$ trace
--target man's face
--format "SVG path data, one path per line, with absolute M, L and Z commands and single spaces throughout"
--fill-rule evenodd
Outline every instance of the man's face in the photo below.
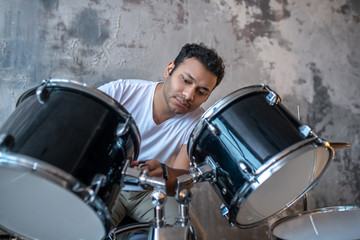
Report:
M 199 61 L 195 58 L 189 58 L 184 60 L 181 64 L 177 66 L 175 70 L 170 74 L 174 67 L 174 62 L 169 63 L 165 73 L 166 79 L 164 83 L 164 95 L 167 106 L 172 113 L 181 114 L 193 111 L 206 101 L 216 84 L 217 76 L 206 69 L 206 67 Z

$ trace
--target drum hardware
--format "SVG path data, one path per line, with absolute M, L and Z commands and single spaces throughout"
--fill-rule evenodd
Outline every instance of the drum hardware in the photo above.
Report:
M 176 195 L 176 199 L 179 204 L 179 216 L 177 219 L 176 224 L 178 224 L 182 226 L 183 227 L 187 226 L 190 222 L 189 213 L 189 206 L 192 196 L 192 195 L 191 191 L 187 189 L 183 189 Z
M 304 211 L 308 211 L 308 204 L 309 206 L 308 199 L 308 193 L 305 193 L 303 197 L 303 207 Z
M 267 86 L 263 84 L 262 86 L 267 92 L 268 90 L 268 95 L 266 97 L 266 101 L 270 104 L 268 105 L 272 106 L 279 103 L 281 100 L 280 96 L 273 91 Z
M 106 176 L 102 174 L 96 174 L 93 178 L 91 185 L 84 188 L 85 187 L 79 187 L 79 185 L 75 185 L 73 188 L 73 191 L 79 193 L 87 204 L 93 204 L 100 189 L 100 188 L 105 186 L 106 180 Z
M 154 219 L 150 222 L 150 226 L 154 228 L 160 228 L 165 226 L 165 219 L 164 206 L 166 202 L 166 197 L 167 199 L 165 192 L 161 189 L 155 189 L 152 193 L 151 197 L 153 205 L 154 205 Z
M 314 136 L 320 143 L 325 142 L 326 142 L 327 146 L 328 144 L 329 143 L 325 141 L 321 138 L 307 125 L 301 125 L 299 128 L 300 133 L 301 135 L 304 139 L 311 135 L 312 136 Z
M 351 147 L 351 144 L 348 142 L 331 142 L 329 143 L 332 148 L 336 150 L 339 149 L 348 148 L 346 147 Z
M 222 203 L 220 207 L 220 211 L 221 215 L 225 217 L 229 222 L 229 224 L 232 226 L 230 227 L 235 227 L 235 224 L 230 221 L 229 214 L 229 209 L 225 206 L 226 205 Z
M 205 122 L 209 128 L 210 131 L 216 136 L 220 135 L 221 132 L 220 131 L 216 126 L 210 123 L 206 120 L 205 121 Z
M 131 119 L 130 115 L 128 116 L 127 117 L 125 123 L 119 123 L 117 128 L 116 131 L 116 136 L 119 137 L 123 136 L 127 133 L 128 133 L 130 125 L 130 121 Z
M 41 85 L 36 89 L 36 95 L 38 100 L 40 104 L 44 104 L 46 100 L 47 100 L 49 96 L 49 92 L 46 89 L 47 84 L 51 81 L 48 79 L 45 80 L 43 80 Z
M 148 175 L 148 171 L 147 169 L 143 170 L 141 168 L 137 167 L 130 167 L 131 161 L 127 160 L 122 170 L 121 175 L 122 175 L 121 180 L 121 186 L 123 186 L 127 183 L 132 184 L 144 186 L 148 186 L 156 188 L 165 190 L 165 181 L 163 178 L 155 177 L 149 177 Z

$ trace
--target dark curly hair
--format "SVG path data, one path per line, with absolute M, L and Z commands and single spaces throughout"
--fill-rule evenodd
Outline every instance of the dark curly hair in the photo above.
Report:
M 173 71 L 178 66 L 186 59 L 195 57 L 198 60 L 205 66 L 207 70 L 213 73 L 217 77 L 217 81 L 215 87 L 219 85 L 223 78 L 225 73 L 225 67 L 222 59 L 217 53 L 214 49 L 209 48 L 202 43 L 198 44 L 192 43 L 193 44 L 187 43 L 181 49 L 178 55 L 174 61 L 175 65 Z

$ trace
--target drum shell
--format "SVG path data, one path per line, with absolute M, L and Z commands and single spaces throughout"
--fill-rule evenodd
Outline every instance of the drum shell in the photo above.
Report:
M 216 114 L 205 120 L 211 124 L 219 130 L 219 134 L 214 134 L 207 124 L 204 124 L 198 136 L 192 136 L 195 140 L 193 144 L 195 147 L 191 153 L 191 158 L 198 164 L 202 163 L 208 155 L 214 160 L 221 171 L 217 171 L 217 180 L 213 185 L 216 191 L 222 198 L 225 203 L 230 205 L 231 201 L 238 191 L 247 181 L 238 167 L 238 162 L 242 161 L 251 169 L 251 173 L 254 174 L 270 159 L 281 151 L 298 142 L 304 140 L 298 129 L 301 124 L 284 107 L 281 103 L 271 106 L 265 101 L 267 92 L 253 92 L 240 97 Z M 240 151 L 247 155 L 246 158 L 238 155 Z M 226 194 L 221 193 L 223 188 L 227 189 Z M 237 142 L 231 143 L 236 140 Z
M 14 140 L 13 146 L 11 146 L 10 151 L 41 160 L 65 171 L 86 185 L 90 185 L 94 174 L 104 174 L 110 184 L 118 179 L 120 170 L 126 159 L 133 159 L 138 151 L 138 143 L 133 139 L 137 139 L 134 132 L 129 132 L 120 138 L 116 136 L 118 124 L 126 121 L 125 117 L 120 115 L 104 102 L 86 93 L 69 88 L 65 86 L 56 86 L 47 88 L 48 98 L 44 104 L 40 104 L 33 89 L 23 94 L 19 99 L 17 107 L 0 129 L 0 134 L 10 135 Z M 119 106 L 126 114 L 126 110 Z
M 119 104 L 115 100 L 98 90 L 76 82 L 67 80 L 52 79 L 22 94 L 17 103 L 17 107 L 0 129 L 1 148 L 0 155 L 0 170 L 4 173 L 2 179 L 9 184 L 3 187 L 5 194 L 16 198 L 16 205 L 8 197 L 1 198 L 7 210 L 7 217 L 4 215 L 0 224 L 7 232 L 16 233 L 24 237 L 47 236 L 52 232 L 59 231 L 63 234 L 88 238 L 90 236 L 94 237 L 110 230 L 110 217 L 108 211 L 112 206 L 120 189 L 121 172 L 126 160 L 132 161 L 137 159 L 140 143 L 140 136 L 135 123 L 130 114 Z M 84 226 L 73 226 L 72 230 L 68 224 L 59 224 L 66 219 L 70 218 L 77 223 L 85 222 L 94 227 L 84 235 Z M 45 224 L 49 223 L 47 228 L 43 231 L 38 229 L 36 223 L 28 221 L 29 213 L 33 214 Z M 52 209 L 56 209 L 60 204 L 67 209 L 54 211 L 58 215 L 54 220 L 44 216 L 51 216 Z M 15 211 L 20 204 L 27 213 L 26 217 L 19 211 L 11 215 L 11 211 Z M 25 201 L 28 196 L 37 200 Z M 36 202 L 42 202 L 37 207 Z M 13 181 L 14 176 L 17 180 Z M 87 219 L 83 220 L 85 215 Z
M 216 103 L 204 114 L 195 127 L 188 142 L 188 153 L 194 166 L 196 167 L 210 160 L 215 169 L 214 177 L 210 182 L 215 191 L 229 211 L 229 221 L 233 224 L 244 200 L 262 183 L 259 178 L 265 179 L 291 159 L 281 160 L 288 155 L 292 154 L 302 148 L 311 149 L 322 147 L 323 144 L 311 135 L 305 136 L 300 130 L 301 124 L 285 107 L 279 100 L 275 103 L 268 102 L 269 90 L 263 86 L 251 86 L 234 92 Z M 258 224 L 243 225 L 239 227 L 250 227 L 258 225 Z M 329 150 L 330 159 L 334 154 Z M 299 191 L 299 195 L 304 193 Z

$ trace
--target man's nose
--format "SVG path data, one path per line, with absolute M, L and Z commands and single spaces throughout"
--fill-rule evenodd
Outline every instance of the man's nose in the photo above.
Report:
M 195 94 L 196 89 L 193 87 L 187 87 L 189 88 L 185 88 L 183 91 L 183 96 L 184 96 L 186 100 L 191 101 L 193 101 Z

